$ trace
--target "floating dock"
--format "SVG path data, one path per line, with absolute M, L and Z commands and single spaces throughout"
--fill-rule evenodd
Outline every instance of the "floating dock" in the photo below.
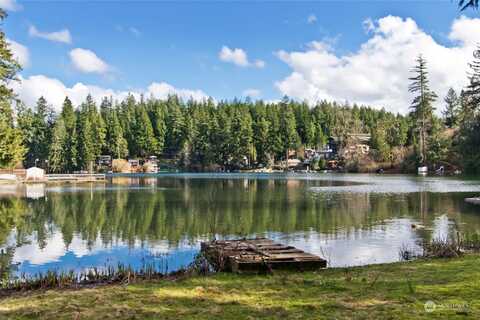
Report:
M 205 242 L 201 244 L 201 251 L 217 271 L 222 271 L 242 273 L 243 272 L 263 272 L 273 270 L 285 270 L 308 271 L 316 270 L 327 267 L 327 261 L 313 254 L 307 253 L 292 246 L 286 246 L 265 238 L 257 238 L 255 239 L 227 240 L 217 240 L 209 242 Z
M 105 174 L 80 174 L 76 173 L 78 174 L 50 174 L 46 175 L 46 178 L 48 182 L 92 182 L 103 181 L 107 178 Z
M 474 204 L 476 205 L 480 205 L 480 197 L 477 197 L 473 198 L 467 198 L 464 200 L 468 203 Z

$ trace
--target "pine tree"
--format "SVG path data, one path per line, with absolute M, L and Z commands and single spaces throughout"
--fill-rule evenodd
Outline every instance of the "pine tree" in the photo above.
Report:
M 103 120 L 101 120 L 101 123 L 97 123 L 98 119 L 97 113 L 95 105 L 91 96 L 89 95 L 84 103 L 80 106 L 80 110 L 77 111 L 77 138 L 78 169 L 90 170 L 98 156 L 101 154 L 102 147 L 104 143 L 104 136 L 101 135 L 104 129 Z
M 93 149 L 94 160 L 96 160 L 98 156 L 100 156 L 105 145 L 105 141 L 106 131 L 105 124 L 101 115 L 98 111 L 95 103 L 91 95 L 88 95 L 86 99 L 85 106 L 87 113 L 88 119 L 91 125 L 91 130 L 90 132 Z
M 154 131 L 146 110 L 145 105 L 142 103 L 135 108 L 134 116 L 133 121 L 131 125 L 130 133 L 134 138 L 132 142 L 131 151 L 133 156 L 145 157 L 151 155 L 157 154 L 157 142 L 155 138 Z
M 232 114 L 232 122 L 230 142 L 233 147 L 231 156 L 233 164 L 238 167 L 244 163 L 244 159 L 247 158 L 247 161 L 250 165 L 251 160 L 254 156 L 253 149 L 253 138 L 252 121 L 251 116 L 247 109 L 239 105 L 233 107 Z
M 285 157 L 285 165 L 288 170 L 288 166 L 289 150 L 297 148 L 300 142 L 300 138 L 296 130 L 296 123 L 295 116 L 290 106 L 286 103 L 282 103 L 281 105 L 280 130 L 280 134 L 282 142 L 282 146 L 284 151 Z
M 15 97 L 15 95 L 9 84 L 12 81 L 18 81 L 17 74 L 21 69 L 21 67 L 17 60 L 15 59 L 10 47 L 6 40 L 6 36 L 2 29 L 0 31 L 0 94 L 0 98 L 9 101 Z M 0 22 L 2 22 L 7 16 L 6 12 L 0 8 Z
M 57 173 L 63 172 L 68 160 L 67 155 L 64 148 L 65 142 L 67 138 L 67 133 L 64 121 L 61 117 L 56 122 L 53 129 L 52 133 L 51 142 L 49 150 L 49 171 Z
M 124 137 L 123 130 L 119 121 L 116 109 L 109 112 L 105 121 L 107 130 L 106 133 L 106 149 L 105 153 L 111 155 L 115 158 L 125 158 L 128 154 L 128 145 L 127 141 Z
M 270 164 L 269 147 L 269 136 L 270 124 L 267 118 L 266 109 L 263 103 L 258 102 L 254 107 L 252 111 L 254 115 L 253 129 L 254 135 L 253 134 L 254 143 L 256 151 L 256 159 L 258 163 L 264 165 L 268 166 Z
M 429 131 L 432 125 L 433 111 L 434 111 L 433 104 L 437 97 L 437 95 L 430 89 L 429 84 L 427 66 L 426 60 L 420 55 L 417 59 L 417 64 L 412 71 L 415 75 L 409 79 L 411 83 L 408 90 L 412 93 L 417 94 L 412 102 L 411 108 L 412 110 L 412 114 L 416 120 L 416 129 L 419 135 L 418 142 L 418 158 L 420 164 L 425 164 L 427 160 L 426 155 L 428 148 L 427 143 Z
M 27 168 L 36 165 L 42 165 L 48 158 L 51 132 L 50 132 L 52 123 L 51 116 L 52 111 L 43 95 L 38 100 L 36 104 L 35 110 L 32 116 L 30 127 L 24 129 L 31 132 L 26 133 L 30 138 L 27 142 L 28 151 L 25 160 Z
M 387 134 L 384 123 L 378 123 L 377 125 L 372 132 L 371 137 L 371 144 L 374 149 L 378 152 L 378 156 L 380 161 L 384 161 L 388 159 L 390 154 L 391 150 L 390 146 L 387 141 Z
M 191 159 L 193 163 L 201 165 L 204 168 L 215 162 L 213 147 L 215 114 L 212 112 L 213 106 L 209 105 L 204 106 L 198 105 L 193 105 L 190 115 L 193 121 L 193 126 L 190 139 L 192 147 L 191 154 Z
M 66 133 L 63 142 L 62 158 L 63 160 L 62 167 L 62 171 L 67 172 L 71 172 L 77 168 L 77 135 L 76 116 L 73 105 L 70 99 L 66 97 L 63 104 L 61 113 L 59 118 L 63 121 Z
M 308 147 L 310 147 L 314 144 L 314 140 L 315 132 L 313 124 L 312 126 L 312 121 L 310 111 L 308 106 L 305 102 L 296 107 L 292 105 L 295 110 L 295 114 L 297 127 L 297 131 L 299 135 L 302 144 Z
M 164 103 L 158 100 L 150 99 L 147 103 L 147 109 L 153 129 L 155 138 L 157 145 L 157 149 L 158 153 L 162 153 L 164 149 L 165 145 L 166 125 L 166 107 Z
M 26 149 L 23 144 L 21 131 L 14 127 L 13 116 L 13 112 L 7 99 L 3 98 L 0 101 L 0 168 L 13 168 L 23 159 Z
M 460 129 L 457 136 L 458 150 L 461 155 L 463 165 L 467 172 L 472 173 L 479 173 L 480 171 L 478 164 L 480 160 L 480 115 L 479 111 L 480 97 L 480 46 L 473 53 L 474 59 L 470 66 L 469 85 L 462 93 L 460 97 L 461 110 L 459 115 Z
M 172 155 L 176 155 L 183 150 L 188 137 L 186 120 L 181 108 L 179 100 L 177 96 L 169 96 L 167 103 L 167 116 L 166 121 L 167 125 L 166 136 L 166 149 L 168 153 Z
M 448 128 L 452 128 L 456 126 L 458 123 L 458 117 L 460 109 L 460 102 L 458 97 L 454 89 L 450 88 L 445 98 L 444 99 L 445 105 L 446 103 L 445 109 L 443 112 L 444 120 L 445 124 Z

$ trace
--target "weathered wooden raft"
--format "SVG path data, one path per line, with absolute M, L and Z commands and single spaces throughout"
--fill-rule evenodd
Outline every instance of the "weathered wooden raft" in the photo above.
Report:
M 258 238 L 254 239 L 228 240 L 216 240 L 209 242 L 202 242 L 201 249 L 206 258 L 214 267 L 218 271 L 243 272 L 259 272 L 277 269 L 302 271 L 315 270 L 326 267 L 327 261 L 313 254 L 307 253 L 292 246 L 286 246 L 265 238 Z

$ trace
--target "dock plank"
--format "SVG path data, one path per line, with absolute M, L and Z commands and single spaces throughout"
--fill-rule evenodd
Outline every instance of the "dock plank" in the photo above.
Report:
M 315 255 L 305 252 L 292 246 L 281 244 L 265 238 L 258 238 L 256 239 L 222 240 L 217 240 L 209 242 L 205 242 L 201 244 L 201 250 L 213 266 L 219 271 L 242 272 L 259 272 L 272 269 L 285 269 L 302 271 L 309 270 L 315 270 L 326 267 L 327 261 Z

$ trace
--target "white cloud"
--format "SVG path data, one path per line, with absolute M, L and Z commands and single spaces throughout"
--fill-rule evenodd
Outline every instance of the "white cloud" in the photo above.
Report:
M 228 46 L 223 46 L 219 54 L 219 59 L 222 61 L 234 64 L 241 67 L 247 67 L 252 66 L 258 68 L 265 68 L 265 62 L 261 60 L 256 60 L 253 62 L 249 62 L 247 54 L 243 49 L 239 48 L 230 49 Z
M 312 14 L 310 14 L 307 18 L 307 23 L 312 24 L 316 22 L 317 22 L 317 18 L 316 15 Z
M 264 68 L 265 66 L 265 62 L 262 60 L 257 60 L 259 59 L 255 60 L 254 65 L 255 67 L 260 68 Z
M 2 8 L 7 11 L 17 11 L 21 9 L 23 7 L 19 4 L 18 4 L 16 0 L 0 0 L 0 8 Z
M 471 60 L 476 41 L 480 38 L 480 19 L 471 19 L 463 16 L 453 21 L 449 38 L 453 45 L 447 46 L 439 43 L 428 34 L 419 28 L 413 19 L 388 16 L 375 21 L 367 20 L 364 24 L 371 33 L 371 37 L 355 52 L 343 55 L 335 54 L 328 43 L 320 42 L 311 42 L 305 51 L 289 52 L 281 50 L 275 54 L 292 68 L 292 73 L 284 79 L 275 83 L 281 94 L 300 99 L 304 99 L 315 102 L 321 99 L 330 99 L 340 101 L 346 100 L 385 108 L 394 112 L 406 113 L 413 97 L 408 91 L 410 72 L 418 55 L 422 53 L 428 62 L 431 86 L 440 97 L 446 94 L 449 86 L 459 90 L 466 84 L 468 64 Z M 443 108 L 441 98 L 437 102 L 437 108 Z
M 14 57 L 20 65 L 24 68 L 28 67 L 30 64 L 30 58 L 29 51 L 27 47 L 21 44 L 10 39 L 6 39 L 7 43 L 8 43 L 12 53 Z
M 76 49 L 71 50 L 69 54 L 73 65 L 77 70 L 86 73 L 95 73 L 104 74 L 111 70 L 110 69 L 109 65 L 97 56 L 93 51 L 86 49 L 78 48 L 74 48 Z
M 129 30 L 134 36 L 138 37 L 142 34 L 141 33 L 138 29 L 134 27 L 130 27 Z
M 121 33 L 125 32 L 129 32 L 130 33 L 136 37 L 138 37 L 142 35 L 142 32 L 137 28 L 132 26 L 130 27 L 125 27 L 121 25 L 115 25 L 114 27 L 117 32 L 121 32 Z
M 247 97 L 256 98 L 260 96 L 261 96 L 261 91 L 257 89 L 251 88 L 243 91 L 243 96 Z
M 29 27 L 29 35 L 32 37 L 36 37 L 44 39 L 51 41 L 65 43 L 69 45 L 72 41 L 71 35 L 68 29 L 64 29 L 59 31 L 49 32 L 44 32 L 40 31 L 33 25 Z
M 373 32 L 375 30 L 375 26 L 374 21 L 370 18 L 368 18 L 363 21 L 363 27 L 366 33 Z
M 39 97 L 43 96 L 56 110 L 60 110 L 62 104 L 66 96 L 70 98 L 74 104 L 78 106 L 85 101 L 87 95 L 90 94 L 98 104 L 105 96 L 110 96 L 119 101 L 124 99 L 130 94 L 134 95 L 139 100 L 141 93 L 146 97 L 152 96 L 159 99 L 163 99 L 167 98 L 169 94 L 176 94 L 183 99 L 187 100 L 191 98 L 198 100 L 208 99 L 208 96 L 202 91 L 177 88 L 165 82 L 153 82 L 145 89 L 140 89 L 129 91 L 115 90 L 92 85 L 88 85 L 81 83 L 75 83 L 72 87 L 68 87 L 59 80 L 42 75 L 36 75 L 26 78 L 20 77 L 21 82 L 12 83 L 12 87 L 22 101 L 28 106 L 33 106 Z
M 148 86 L 146 93 L 147 97 L 151 95 L 156 98 L 160 99 L 164 99 L 171 95 L 175 94 L 183 99 L 187 100 L 191 98 L 195 100 L 199 100 L 208 99 L 208 96 L 201 90 L 193 90 L 187 89 L 177 88 L 165 82 L 154 82 Z
M 30 66 L 30 53 L 27 47 L 17 42 L 7 38 L 7 42 L 10 47 L 10 49 L 12 52 L 13 56 L 22 67 L 22 68 L 26 68 Z

